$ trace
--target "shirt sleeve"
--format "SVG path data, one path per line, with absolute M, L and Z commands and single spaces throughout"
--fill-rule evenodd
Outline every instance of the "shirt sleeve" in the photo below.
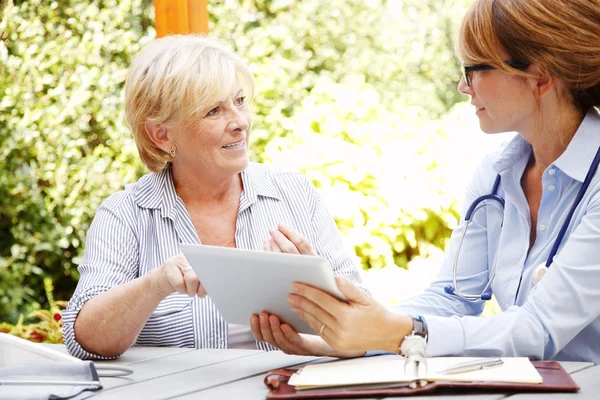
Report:
M 103 204 L 98 210 L 88 232 L 83 260 L 78 269 L 80 277 L 76 290 L 63 314 L 63 335 L 65 344 L 70 354 L 81 359 L 111 359 L 117 357 L 106 357 L 85 351 L 78 342 L 74 328 L 74 324 L 80 310 L 88 300 L 119 285 L 135 279 L 138 275 L 138 262 L 137 241 L 130 227 L 113 211 Z
M 314 198 L 314 209 L 311 220 L 311 225 L 313 236 L 313 248 L 318 255 L 327 259 L 332 266 L 333 270 L 336 275 L 341 275 L 354 283 L 367 293 L 369 293 L 363 284 L 358 270 L 356 265 L 355 258 L 345 244 L 332 216 L 328 210 L 322 198 L 313 185 L 306 179 L 310 191 Z

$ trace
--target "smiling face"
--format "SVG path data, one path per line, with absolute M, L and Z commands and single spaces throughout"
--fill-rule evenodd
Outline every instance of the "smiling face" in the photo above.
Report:
M 531 130 L 532 118 L 537 109 L 537 105 L 533 90 L 532 83 L 526 78 L 495 69 L 471 72 L 471 86 L 468 86 L 463 75 L 457 89 L 471 98 L 471 104 L 475 107 L 475 111 L 480 123 L 480 128 L 487 133 L 495 133 L 515 131 L 522 132 Z M 505 59 L 510 58 L 504 54 Z
M 173 168 L 178 168 L 198 171 L 198 173 L 209 174 L 213 177 L 220 177 L 226 179 L 241 172 L 247 167 L 249 159 L 248 143 L 251 129 L 251 113 L 241 90 L 236 90 L 232 95 L 214 105 L 206 114 L 194 117 L 189 120 L 170 130 L 171 141 L 175 144 L 177 155 L 173 161 Z

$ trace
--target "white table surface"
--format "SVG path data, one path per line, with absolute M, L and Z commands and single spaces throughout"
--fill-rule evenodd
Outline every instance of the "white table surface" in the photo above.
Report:
M 134 373 L 130 376 L 118 378 L 100 378 L 104 388 L 93 395 L 93 400 L 110 399 L 216 399 L 220 400 L 237 399 L 265 399 L 268 391 L 263 382 L 264 377 L 269 370 L 289 367 L 316 360 L 316 357 L 289 356 L 277 351 L 269 352 L 253 350 L 226 350 L 206 349 L 200 350 L 175 348 L 133 347 L 117 360 L 95 363 L 125 365 L 134 369 Z M 600 366 L 595 366 L 591 363 L 561 362 L 562 365 L 582 389 L 578 393 L 505 394 L 424 396 L 402 397 L 402 399 L 424 400 L 443 399 L 493 400 L 510 398 L 510 400 L 564 400 L 600 399 Z M 50 345 L 53 349 L 66 352 L 63 345 Z M 77 399 L 88 397 L 91 392 Z

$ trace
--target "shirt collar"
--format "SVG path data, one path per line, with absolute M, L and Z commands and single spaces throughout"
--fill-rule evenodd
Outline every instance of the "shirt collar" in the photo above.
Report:
M 555 166 L 573 179 L 583 182 L 596 153 L 600 145 L 600 114 L 597 109 L 593 108 L 589 110 L 566 149 L 561 156 L 552 164 Z M 519 135 L 515 136 L 502 151 L 493 166 L 498 174 L 512 167 L 525 156 L 529 156 L 532 146 Z
M 252 204 L 256 202 L 258 196 L 273 198 L 279 200 L 283 200 L 278 189 L 273 180 L 273 173 L 271 173 L 259 164 L 250 163 L 246 169 L 241 173 L 244 193 L 250 204 Z
M 531 145 L 518 134 L 513 137 L 503 149 L 493 165 L 493 167 L 498 174 L 511 168 L 531 152 Z
M 586 115 L 567 148 L 559 158 L 553 164 L 573 179 L 583 182 L 586 176 L 600 145 L 600 115 L 597 109 L 591 108 Z
M 154 209 L 161 209 L 161 216 L 174 218 L 173 214 L 178 197 L 174 187 L 170 166 L 169 166 L 159 173 L 150 173 L 145 175 L 137 182 L 134 193 L 134 198 L 139 207 Z M 244 194 L 251 204 L 256 202 L 258 196 L 269 197 L 279 200 L 282 199 L 278 189 L 272 179 L 272 175 L 258 165 L 250 163 L 246 169 L 242 173 L 242 181 L 244 190 Z
M 137 204 L 143 208 L 156 209 L 160 209 L 162 217 L 169 217 L 174 218 L 173 212 L 176 211 L 174 207 L 177 201 L 178 197 L 174 187 L 170 166 L 168 166 L 159 173 L 149 173 L 142 177 L 137 183 L 135 188 L 134 197 Z

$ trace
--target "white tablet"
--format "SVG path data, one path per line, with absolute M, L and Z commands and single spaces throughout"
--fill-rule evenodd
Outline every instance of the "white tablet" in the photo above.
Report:
M 181 249 L 210 297 L 225 320 L 229 323 L 249 326 L 251 316 L 264 311 L 279 317 L 281 321 L 293 327 L 297 332 L 315 334 L 313 330 L 292 311 L 286 299 L 291 292 L 291 283 L 302 282 L 321 289 L 341 300 L 346 299 L 337 286 L 332 269 L 328 261 L 322 257 L 247 250 L 223 247 L 189 244 L 181 244 Z

